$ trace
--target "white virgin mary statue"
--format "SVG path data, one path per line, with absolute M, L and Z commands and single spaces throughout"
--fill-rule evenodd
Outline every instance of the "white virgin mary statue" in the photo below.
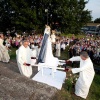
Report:
M 44 63 L 49 66 L 56 66 L 54 67 L 58 66 L 58 61 L 59 63 L 58 58 L 56 58 L 53 56 L 52 47 L 50 35 L 51 32 L 49 31 L 51 30 L 49 26 L 46 25 L 45 31 L 44 32 L 44 36 L 42 42 L 40 53 L 38 59 L 38 61 L 36 62 L 40 63 Z

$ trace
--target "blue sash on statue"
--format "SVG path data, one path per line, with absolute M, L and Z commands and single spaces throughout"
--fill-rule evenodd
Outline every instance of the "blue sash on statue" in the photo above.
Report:
M 45 61 L 46 52 L 47 48 L 47 42 L 49 35 L 45 33 L 44 36 L 42 43 L 41 49 L 39 55 L 37 62 L 38 63 L 44 63 Z

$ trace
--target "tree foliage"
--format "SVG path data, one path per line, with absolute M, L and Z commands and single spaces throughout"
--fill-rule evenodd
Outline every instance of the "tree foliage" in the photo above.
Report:
M 12 27 L 15 27 L 16 30 L 23 30 L 21 31 L 31 30 L 37 28 L 39 29 L 43 27 L 47 22 L 48 19 L 48 24 L 53 28 L 58 28 L 63 32 L 77 33 L 83 25 L 90 21 L 91 19 L 90 11 L 86 10 L 84 10 L 85 6 L 88 2 L 85 0 L 3 0 L 1 1 L 0 2 L 0 14 L 1 12 L 0 19 L 0 30 L 1 30 L 5 31 L 3 30 L 10 29 L 10 31 Z M 45 13 L 45 9 L 48 9 L 47 13 L 46 11 Z
M 94 23 L 100 23 L 100 18 L 98 18 L 94 20 Z

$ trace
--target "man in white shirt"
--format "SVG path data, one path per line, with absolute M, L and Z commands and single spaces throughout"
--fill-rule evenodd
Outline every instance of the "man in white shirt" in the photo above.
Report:
M 79 73 L 79 77 L 76 83 L 75 88 L 75 93 L 76 95 L 81 97 L 85 99 L 86 99 L 87 95 L 88 95 L 89 89 L 93 80 L 95 74 L 93 66 L 93 64 L 87 53 L 88 52 L 82 51 L 80 54 L 80 56 L 73 57 L 70 59 L 66 61 L 80 61 L 80 68 L 73 68 L 71 69 L 70 67 L 68 71 L 72 71 L 73 74 L 78 73 Z
M 24 40 L 22 43 L 22 44 L 18 50 L 17 53 L 17 61 L 19 69 L 21 74 L 27 77 L 30 77 L 32 74 L 31 59 L 31 54 L 32 54 L 31 50 L 28 45 L 29 45 L 29 41 L 28 40 Z

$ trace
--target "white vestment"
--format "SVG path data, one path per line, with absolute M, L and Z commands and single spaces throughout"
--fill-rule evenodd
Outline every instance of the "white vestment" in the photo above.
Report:
M 85 99 L 86 99 L 87 95 L 88 95 L 89 89 L 93 80 L 95 74 L 93 66 L 93 64 L 90 58 L 85 59 L 87 60 L 82 60 L 80 56 L 76 56 L 78 57 L 73 57 L 69 60 L 72 61 L 80 61 L 80 68 L 74 68 L 72 69 L 72 73 L 80 73 L 79 76 L 79 77 L 76 83 L 75 88 L 75 93 L 76 95 L 81 97 Z
M 3 39 L 0 39 L 0 61 L 5 62 L 9 62 L 10 58 L 9 54 L 8 53 L 8 48 L 7 50 L 6 46 L 3 45 Z
M 32 53 L 31 57 L 35 58 L 33 59 L 31 59 L 31 64 L 33 67 L 36 63 L 37 53 L 36 49 L 31 49 Z
M 56 57 L 60 57 L 60 43 L 56 43 Z
M 17 61 L 19 69 L 21 74 L 27 76 L 25 77 L 30 77 L 32 74 L 32 69 L 31 65 L 29 66 L 22 65 L 25 63 L 31 64 L 31 56 L 32 52 L 30 48 L 29 47 L 25 48 L 23 45 L 18 49 L 17 54 Z
M 56 37 L 53 33 L 51 36 L 51 42 L 54 43 L 56 42 Z

